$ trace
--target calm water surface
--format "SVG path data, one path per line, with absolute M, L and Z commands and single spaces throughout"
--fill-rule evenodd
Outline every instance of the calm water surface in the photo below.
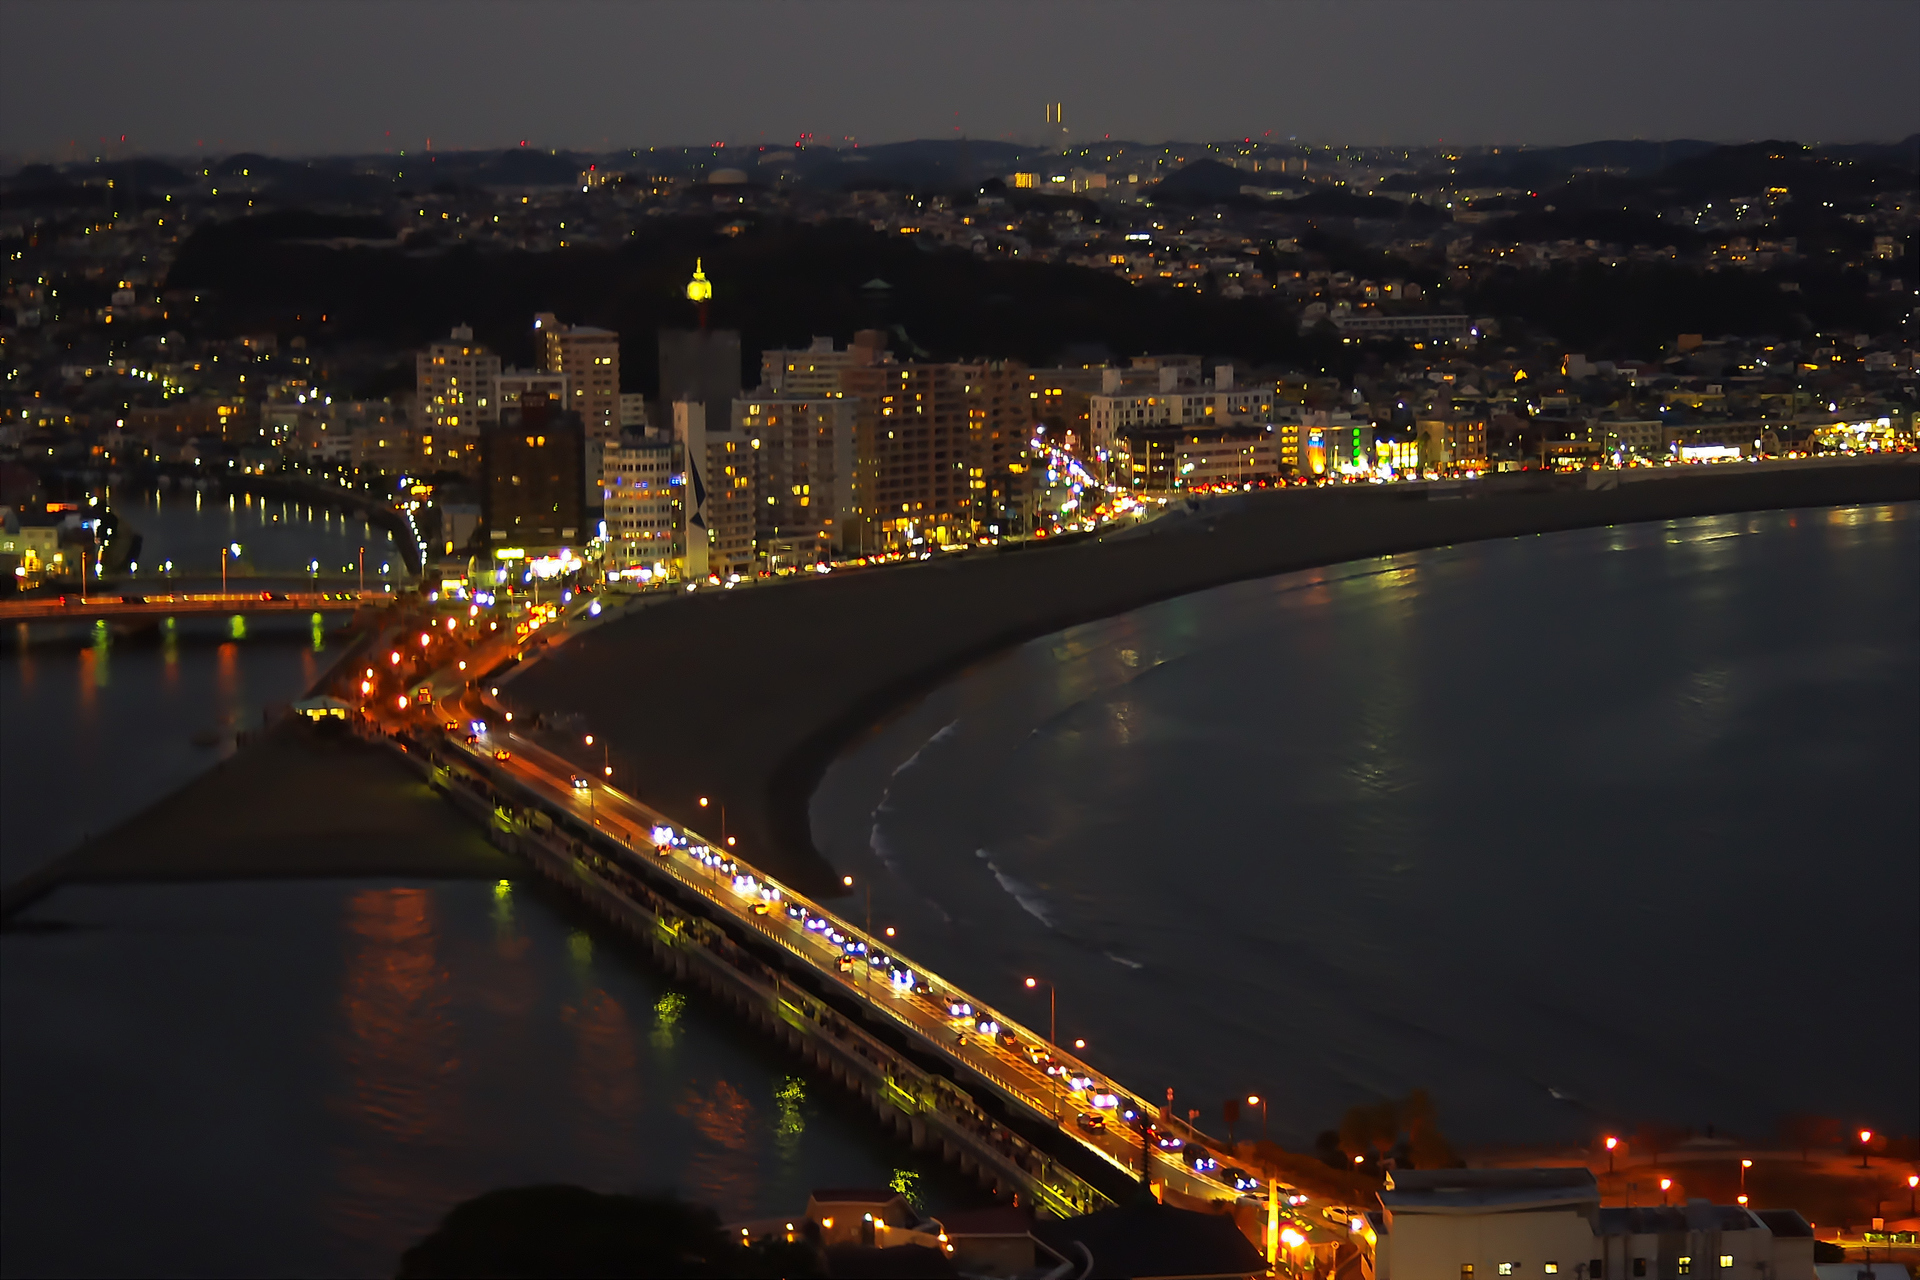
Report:
M 308 882 L 64 888 L 28 913 L 29 930 L 0 934 L 0 1275 L 391 1275 L 399 1255 L 459 1200 L 502 1185 L 567 1180 L 606 1190 L 675 1190 L 735 1218 L 800 1209 L 813 1186 L 880 1185 L 909 1174 L 930 1206 L 974 1202 L 975 1194 L 879 1133 L 869 1118 L 693 991 L 678 990 L 607 931 L 534 883 Z M 0 856 L 7 881 L 180 786 L 231 746 L 195 746 L 195 735 L 254 724 L 263 705 L 299 696 L 331 655 L 305 626 L 233 635 L 230 625 L 136 643 L 89 632 L 16 634 L 0 652 Z M 385 534 L 318 513 L 205 500 L 196 514 L 191 496 L 131 515 L 148 540 L 142 557 L 215 558 L 226 541 L 261 548 L 262 569 L 295 568 L 319 556 L 350 563 L 362 542 Z
M 399 1255 L 457 1201 L 499 1186 L 561 1180 L 613 1191 L 674 1190 L 734 1218 L 799 1210 L 814 1185 L 880 1185 L 923 1168 L 910 1150 L 887 1141 L 832 1087 L 803 1074 L 701 993 L 677 988 L 595 925 L 529 884 L 353 882 L 64 889 L 34 912 L 69 928 L 0 936 L 0 1001 L 4 1178 L 0 1180 L 0 1269 L 9 1275 L 391 1275 Z M 926 1169 L 918 1189 L 934 1204 L 969 1198 L 941 1169 Z
M 231 753 L 233 732 L 257 726 L 266 705 L 300 698 L 331 660 L 324 628 L 305 620 L 198 619 L 132 637 L 116 637 L 107 626 L 13 626 L 0 641 L 0 815 L 0 881 L 9 882 L 141 810 Z M 366 549 L 374 581 L 392 553 L 391 535 L 360 520 L 296 504 L 187 492 L 114 495 L 120 517 L 143 536 L 139 590 L 160 591 L 165 580 L 143 572 L 172 560 L 176 574 L 218 579 L 221 549 L 237 541 L 244 549 L 240 567 L 257 572 L 299 572 L 316 560 L 337 571 Z
M 1044 1030 L 1048 1001 L 1021 984 L 1028 974 L 1057 983 L 1060 1038 L 1086 1037 L 1092 1061 L 1153 1098 L 1169 1085 L 1217 1131 L 1223 1098 L 1270 1095 L 1273 1135 L 1303 1146 L 1355 1103 L 1427 1088 L 1460 1142 L 1589 1140 L 1600 1126 L 1652 1118 L 1766 1136 L 1783 1113 L 1810 1110 L 1912 1133 L 1920 1057 L 1920 669 L 1920 507 L 1902 505 L 1753 514 L 1560 534 L 1450 548 L 1227 586 L 1051 636 L 974 669 L 872 733 L 834 763 L 812 804 L 817 846 L 874 885 L 875 921 L 899 926 L 905 952 Z

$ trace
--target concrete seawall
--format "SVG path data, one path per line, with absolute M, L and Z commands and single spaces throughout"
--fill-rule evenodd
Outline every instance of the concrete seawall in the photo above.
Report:
M 1920 500 L 1920 455 L 1777 469 L 1718 467 L 1590 491 L 1579 475 L 1526 485 L 1492 483 L 1435 491 L 1409 486 L 1290 490 L 1233 496 L 1148 529 L 1050 547 L 944 556 L 932 562 L 697 597 L 609 622 L 561 646 L 501 691 L 516 710 L 576 712 L 640 783 L 641 798 L 679 820 L 692 821 L 700 794 L 724 801 L 743 856 L 812 895 L 833 893 L 834 874 L 811 844 L 808 801 L 833 754 L 904 702 L 986 655 L 1054 631 L 1229 582 L 1442 545 L 1569 529 L 1755 510 Z M 601 759 L 570 740 L 583 767 L 597 769 Z

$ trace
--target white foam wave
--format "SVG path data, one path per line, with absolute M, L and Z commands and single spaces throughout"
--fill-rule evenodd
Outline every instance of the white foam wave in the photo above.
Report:
M 1005 892 L 1012 896 L 1022 908 L 1049 929 L 1057 928 L 1050 904 L 1035 887 L 999 869 L 985 849 L 977 849 L 976 856 L 986 862 L 987 868 Z
M 892 770 L 891 776 L 896 777 L 919 762 L 922 754 L 930 747 L 948 740 L 957 732 L 960 722 L 957 718 L 935 733 L 911 755 Z M 886 800 L 883 793 L 883 805 Z

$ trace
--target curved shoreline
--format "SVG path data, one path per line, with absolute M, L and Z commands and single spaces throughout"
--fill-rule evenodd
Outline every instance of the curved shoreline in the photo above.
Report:
M 723 800 L 744 857 L 812 894 L 835 892 L 836 873 L 813 846 L 808 813 L 813 793 L 833 756 L 901 705 L 996 652 L 1057 631 L 1226 583 L 1455 543 L 1581 528 L 1757 510 L 1920 500 L 1920 456 L 1898 455 L 1891 460 L 1667 477 L 1589 492 L 1578 475 L 1553 487 L 1486 485 L 1437 491 L 1375 487 L 1257 493 L 1217 501 L 1175 526 L 1009 554 L 973 555 L 771 589 L 713 594 L 614 621 L 563 646 L 502 691 L 516 707 L 577 712 L 636 778 L 648 802 L 682 820 L 693 820 L 699 794 Z

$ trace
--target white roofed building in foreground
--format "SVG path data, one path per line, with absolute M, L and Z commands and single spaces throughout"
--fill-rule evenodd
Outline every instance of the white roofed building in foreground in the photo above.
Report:
M 1381 1213 L 1368 1216 L 1374 1241 L 1375 1280 L 1729 1280 L 1814 1280 L 1812 1232 L 1800 1215 L 1787 1210 L 1758 1212 L 1696 1200 L 1681 1206 L 1602 1210 L 1595 1176 L 1585 1168 L 1394 1170 L 1380 1195 Z

